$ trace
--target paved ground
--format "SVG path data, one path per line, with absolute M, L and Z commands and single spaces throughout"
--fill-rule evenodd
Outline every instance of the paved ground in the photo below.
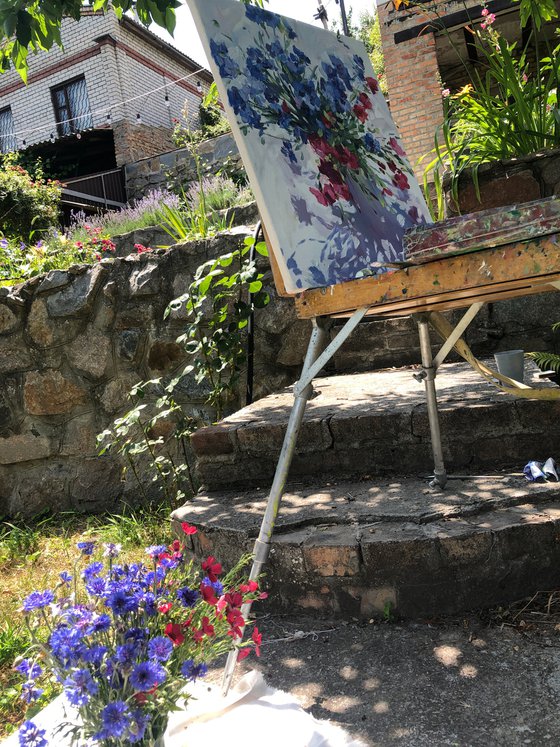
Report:
M 314 618 L 268 617 L 259 623 L 266 640 L 260 660 L 250 656 L 242 665 L 244 669 L 255 667 L 262 670 L 270 684 L 293 693 L 317 718 L 333 720 L 371 746 L 398 745 L 402 747 L 515 747 L 519 745 L 560 745 L 560 636 L 553 623 L 542 623 L 538 630 L 526 632 L 508 627 L 488 626 L 475 616 L 437 623 L 345 623 Z M 298 631 L 307 634 L 305 638 L 292 638 Z

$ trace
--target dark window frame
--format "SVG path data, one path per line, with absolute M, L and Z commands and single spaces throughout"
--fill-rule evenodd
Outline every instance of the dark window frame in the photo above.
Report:
M 91 126 L 77 120 L 77 113 L 72 110 L 72 105 L 69 97 L 68 90 L 71 86 L 77 83 L 83 82 L 89 111 L 89 115 L 91 118 L 91 112 L 86 82 L 85 74 L 81 74 L 54 86 L 52 86 L 50 90 L 55 117 L 57 130 L 59 136 L 74 134 Z M 59 92 L 63 92 L 64 96 L 64 106 L 59 105 L 56 97 Z M 60 114 L 64 111 L 68 112 L 65 117 Z M 65 132 L 65 127 L 70 130 Z
M 7 105 L 7 106 L 0 108 L 0 117 L 4 114 L 8 113 L 12 124 L 12 132 L 7 134 L 0 135 L 0 153 L 8 153 L 14 150 L 17 150 L 17 138 L 14 130 L 15 124 L 11 105 Z M 11 137 L 11 146 L 5 147 L 5 140 L 9 140 Z

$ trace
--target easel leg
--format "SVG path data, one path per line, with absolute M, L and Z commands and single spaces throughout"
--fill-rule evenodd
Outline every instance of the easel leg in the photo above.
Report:
M 447 476 L 444 464 L 436 394 L 435 383 L 436 369 L 433 364 L 428 321 L 427 314 L 419 314 L 416 318 L 418 325 L 423 372 L 422 376 L 424 380 L 431 439 L 434 462 L 434 478 L 430 485 L 442 489 L 446 486 Z
M 249 577 L 252 581 L 257 579 L 268 558 L 270 550 L 270 543 L 274 528 L 275 522 L 294 452 L 299 431 L 303 418 L 307 402 L 312 393 L 312 384 L 308 383 L 301 391 L 295 387 L 296 394 L 290 415 L 284 440 L 259 534 L 254 547 L 254 559 Z M 320 320 L 313 320 L 313 329 L 301 375 L 300 381 L 305 379 L 309 370 L 320 354 L 326 339 L 326 332 Z M 222 690 L 224 697 L 229 690 L 237 661 L 238 649 L 230 651 L 226 664 L 222 682 Z M 251 603 L 245 603 L 241 609 L 244 619 L 248 617 L 251 607 Z

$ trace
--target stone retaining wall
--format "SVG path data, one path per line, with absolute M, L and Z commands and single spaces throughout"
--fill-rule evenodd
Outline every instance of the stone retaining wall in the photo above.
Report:
M 134 502 L 138 493 L 135 483 L 122 481 L 122 465 L 111 456 L 97 457 L 96 435 L 129 408 L 128 390 L 139 381 L 174 373 L 186 363 L 182 349 L 175 341 L 184 328 L 184 312 L 175 312 L 164 322 L 163 313 L 169 302 L 186 290 L 193 272 L 203 261 L 226 251 L 247 234 L 239 233 L 177 246 L 166 252 L 106 260 L 95 266 L 76 266 L 67 271 L 54 271 L 13 288 L 0 288 L 0 515 L 32 514 L 46 508 L 92 510 L 115 506 L 121 498 Z M 293 382 L 306 346 L 309 324 L 295 321 L 292 302 L 281 299 L 259 312 L 256 337 L 255 391 L 257 397 Z M 188 413 L 212 419 L 212 414 L 204 404 L 204 390 L 192 380 L 181 386 L 180 400 Z M 242 403 L 233 402 L 232 411 Z

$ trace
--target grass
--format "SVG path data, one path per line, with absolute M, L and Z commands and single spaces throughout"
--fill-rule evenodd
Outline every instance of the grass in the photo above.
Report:
M 4 738 L 21 723 L 25 715 L 25 705 L 19 698 L 20 676 L 12 670 L 13 660 L 25 653 L 29 640 L 19 608 L 24 597 L 34 590 L 54 587 L 62 570 L 71 570 L 77 555 L 76 542 L 85 539 L 94 539 L 100 542 L 114 542 L 122 545 L 121 561 L 129 562 L 145 558 L 144 548 L 149 545 L 166 543 L 170 540 L 169 507 L 159 506 L 148 509 L 129 509 L 121 515 L 108 514 L 96 516 L 85 516 L 72 513 L 43 517 L 32 522 L 18 521 L 0 523 L 0 572 L 2 576 L 2 588 L 0 594 L 0 739 Z M 46 690 L 38 704 L 41 708 L 60 691 L 55 683 L 45 680 L 40 684 Z

